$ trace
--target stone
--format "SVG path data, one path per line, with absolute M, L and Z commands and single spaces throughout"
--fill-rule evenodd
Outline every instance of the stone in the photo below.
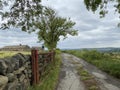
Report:
M 15 66 L 14 67 L 15 70 L 19 69 L 21 67 L 25 64 L 26 60 L 26 59 L 23 54 L 19 53 L 17 54 L 12 57 L 11 58 L 11 62 L 13 62 Z
M 26 68 L 28 69 L 32 69 L 32 67 L 30 65 Z
M 4 90 L 16 90 L 18 84 L 18 80 L 16 80 L 12 82 L 7 84 L 7 85 Z
M 23 54 L 19 53 L 16 55 L 19 60 L 19 67 L 21 67 L 25 64 L 26 60 L 25 56 Z
M 32 70 L 28 70 L 28 74 L 31 74 L 32 72 Z
M 7 84 L 8 82 L 8 77 L 0 75 L 0 90 L 3 90 Z
M 30 74 L 28 74 L 28 77 L 31 78 L 33 76 Z
M 24 83 L 25 90 L 27 90 L 27 89 L 30 85 L 30 81 L 26 79 L 25 78 Z
M 16 90 L 27 90 L 25 89 L 24 88 L 23 81 L 22 83 L 18 83 L 17 88 L 16 86 Z
M 19 68 L 19 58 L 18 60 L 17 56 L 13 56 L 11 59 L 12 63 L 13 61 L 14 66 L 14 70 L 18 70 Z
M 4 60 L 6 64 L 8 67 L 6 73 L 12 73 L 14 71 L 15 63 L 10 60 L 12 59 L 8 58 Z
M 27 70 L 25 69 L 23 73 L 26 74 L 27 74 Z
M 16 77 L 13 73 L 9 73 L 8 75 L 7 73 L 8 81 L 9 82 L 13 82 L 16 78 Z
M 31 55 L 24 55 L 26 62 L 30 61 L 31 59 Z
M 6 64 L 4 60 L 0 60 L 0 73 L 1 75 L 5 75 L 8 67 Z
M 30 68 L 30 64 L 29 66 L 27 62 L 25 65 L 24 65 L 26 69 Z
M 27 61 L 25 64 L 25 67 L 28 67 L 29 65 Z
M 26 79 L 30 77 L 27 76 L 30 74 L 26 73 L 25 75 Z
M 22 67 L 17 70 L 12 73 L 16 74 L 21 74 L 25 69 L 25 67 Z
M 25 79 L 21 82 L 19 82 L 16 88 L 16 90 L 27 90 L 28 86 L 30 86 L 29 82 Z
M 22 74 L 19 79 L 20 82 L 23 82 L 25 78 L 25 76 L 26 75 Z
M 29 61 L 26 63 L 29 65 L 31 65 L 31 62 Z
M 16 90 L 27 90 L 28 88 L 28 86 L 30 86 L 29 82 L 25 79 L 24 78 L 23 82 L 18 83 Z

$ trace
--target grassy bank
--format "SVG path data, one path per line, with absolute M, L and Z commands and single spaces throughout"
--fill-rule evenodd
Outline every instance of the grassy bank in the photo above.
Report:
M 115 58 L 115 55 L 108 53 L 101 53 L 97 51 L 93 50 L 80 50 L 82 51 L 78 50 L 67 50 L 69 51 L 64 51 L 66 52 L 74 55 L 85 60 L 90 63 L 96 66 L 102 70 L 115 77 L 120 78 L 120 59 L 116 57 L 118 56 L 118 54 Z
M 45 71 L 50 73 L 48 73 L 43 77 L 42 78 L 39 85 L 34 86 L 29 88 L 28 90 L 55 90 L 56 86 L 58 82 L 59 75 L 61 63 L 61 58 L 60 54 L 57 54 L 55 58 L 55 63 L 53 63 L 47 68 L 49 68 L 48 71 Z

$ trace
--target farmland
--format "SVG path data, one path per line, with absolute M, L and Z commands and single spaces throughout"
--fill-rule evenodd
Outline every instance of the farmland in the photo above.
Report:
M 0 58 L 10 57 L 18 53 L 26 54 L 30 54 L 30 52 L 26 51 L 0 51 Z

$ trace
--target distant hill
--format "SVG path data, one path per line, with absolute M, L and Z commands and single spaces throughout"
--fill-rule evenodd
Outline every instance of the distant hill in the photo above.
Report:
M 66 50 L 81 50 L 85 49 L 90 50 L 96 50 L 102 52 L 120 52 L 120 48 L 111 47 L 107 47 L 105 48 L 87 48 L 75 49 L 63 49 Z
M 92 49 L 102 52 L 120 52 L 120 48 L 108 47 L 106 48 L 87 48 L 85 49 L 94 50 Z

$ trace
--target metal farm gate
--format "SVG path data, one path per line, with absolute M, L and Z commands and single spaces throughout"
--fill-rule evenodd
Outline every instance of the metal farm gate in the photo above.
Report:
M 46 68 L 50 63 L 51 65 L 51 62 L 54 62 L 55 53 L 54 52 L 42 53 L 38 53 L 38 50 L 33 49 L 31 52 L 31 57 L 33 58 L 31 58 L 32 72 L 32 84 L 35 85 L 39 83 L 40 83 L 40 79 L 42 74 L 45 72 Z

